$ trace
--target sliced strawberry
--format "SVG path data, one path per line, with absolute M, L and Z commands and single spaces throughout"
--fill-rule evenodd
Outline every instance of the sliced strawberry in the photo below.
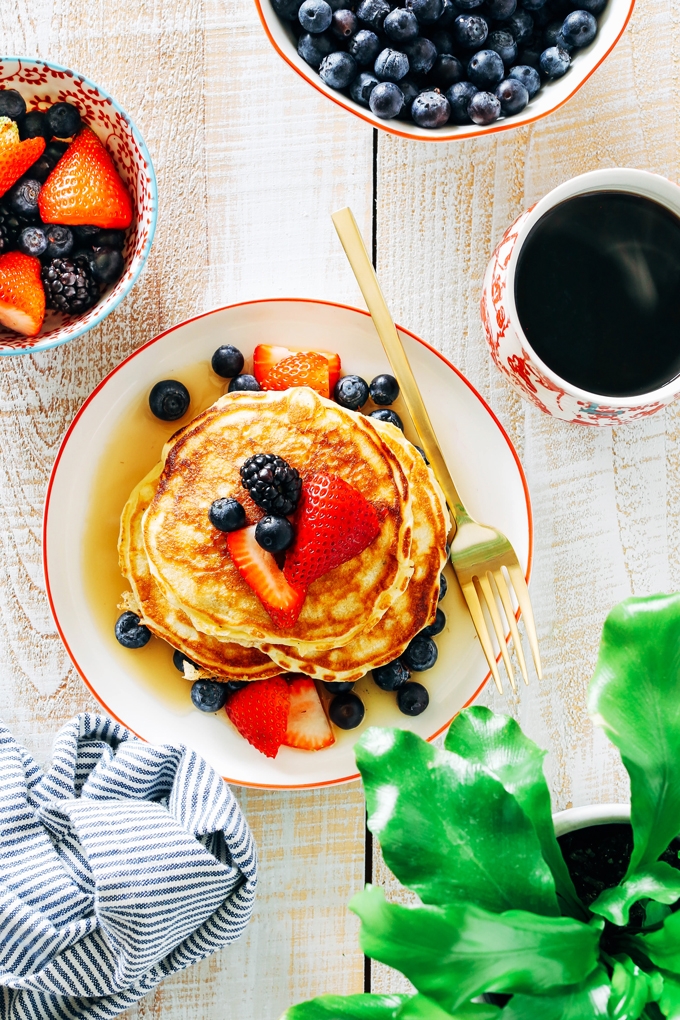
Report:
M 255 539 L 255 525 L 253 525 L 227 534 L 227 544 L 231 558 L 240 574 L 257 595 L 265 609 L 278 628 L 288 628 L 295 624 L 302 608 L 306 593 L 303 587 L 294 588 L 287 580 L 271 554 L 262 549 Z
M 27 336 L 36 336 L 42 327 L 45 311 L 45 295 L 41 277 L 41 264 L 37 258 L 15 251 L 0 256 L 0 323 L 10 329 Z
M 263 382 L 274 366 L 285 359 L 300 353 L 310 353 L 306 351 L 295 351 L 285 347 L 261 344 L 256 347 L 254 353 L 254 360 L 253 373 L 259 384 Z M 340 356 L 336 353 L 330 353 L 322 351 L 314 351 L 327 359 L 329 370 L 329 391 L 331 395 L 340 376 L 341 366 Z
M 335 739 L 314 682 L 309 677 L 299 676 L 289 681 L 290 705 L 287 730 L 283 741 L 286 746 L 312 751 L 320 750 L 333 744 Z
M 329 361 L 322 355 L 311 351 L 309 352 L 299 352 L 288 357 L 277 363 L 271 370 L 260 385 L 262 390 L 272 390 L 279 391 L 298 386 L 308 386 L 324 397 L 329 397 Z
M 249 682 L 246 686 L 233 693 L 226 704 L 226 713 L 233 724 L 242 736 L 253 746 L 268 757 L 274 758 L 285 739 L 289 714 L 290 700 L 289 684 L 280 676 Z
M 132 205 L 129 192 L 121 179 L 107 150 L 96 134 L 89 127 L 83 127 L 50 174 L 41 190 L 38 202 L 40 214 L 44 222 L 68 225 L 93 225 L 108 229 L 125 229 L 130 225 L 132 218 Z
M 6 117 L 0 117 L 0 196 L 6 193 L 9 189 L 42 154 L 45 148 L 45 139 L 41 137 L 31 138 L 20 142 L 18 126 L 14 121 Z
M 355 487 L 336 476 L 318 472 L 304 482 L 297 514 L 295 540 L 286 555 L 284 574 L 291 585 L 306 587 L 319 577 L 362 552 L 376 537 L 380 529 L 380 521 L 376 510 Z

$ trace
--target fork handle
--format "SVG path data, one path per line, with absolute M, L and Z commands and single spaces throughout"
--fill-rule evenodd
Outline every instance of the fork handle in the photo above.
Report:
M 444 459 L 429 416 L 402 343 L 387 305 L 363 239 L 351 210 L 346 208 L 332 214 L 332 219 L 381 341 L 428 460 L 443 491 L 447 502 L 456 522 L 468 516 Z

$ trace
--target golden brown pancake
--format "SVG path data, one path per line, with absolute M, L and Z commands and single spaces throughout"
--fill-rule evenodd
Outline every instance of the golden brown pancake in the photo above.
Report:
M 227 394 L 178 434 L 164 450 L 165 462 L 155 494 L 143 518 L 143 538 L 150 569 L 169 602 L 187 615 L 196 630 L 223 640 L 252 645 L 268 642 L 295 647 L 298 654 L 339 647 L 375 625 L 407 587 L 414 566 L 410 557 L 413 519 L 412 501 L 407 478 L 394 452 L 365 416 L 347 410 L 306 388 L 296 388 L 281 392 Z M 225 536 L 209 524 L 208 509 L 216 498 L 235 496 L 245 505 L 249 524 L 263 515 L 241 487 L 239 469 L 246 459 L 258 452 L 277 453 L 305 476 L 320 471 L 339 475 L 385 512 L 379 535 L 362 553 L 320 577 L 310 585 L 300 617 L 293 628 L 278 629 L 251 588 L 244 582 L 228 555 Z
M 258 649 L 220 641 L 197 631 L 183 612 L 170 604 L 150 573 L 142 536 L 142 518 L 155 493 L 162 466 L 160 462 L 134 489 L 123 511 L 119 541 L 119 559 L 121 571 L 131 585 L 135 611 L 139 613 L 143 623 L 158 637 L 164 640 L 215 676 L 226 679 L 253 680 L 278 675 L 282 669 Z

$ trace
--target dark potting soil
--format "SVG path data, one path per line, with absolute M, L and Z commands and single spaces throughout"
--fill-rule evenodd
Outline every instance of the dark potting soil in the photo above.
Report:
M 584 905 L 589 906 L 604 889 L 617 885 L 625 875 L 633 848 L 632 826 L 626 823 L 596 825 L 570 832 L 558 838 L 558 842 L 578 894 Z M 680 870 L 680 837 L 673 840 L 660 859 Z M 641 924 L 644 914 L 643 908 L 637 903 L 632 911 L 630 920 L 633 925 Z

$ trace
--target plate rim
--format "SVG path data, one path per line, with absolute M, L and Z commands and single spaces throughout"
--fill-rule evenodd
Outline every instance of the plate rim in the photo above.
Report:
M 141 740 L 148 743 L 146 739 L 112 711 L 96 691 L 74 656 L 61 626 L 53 600 L 49 574 L 47 533 L 51 494 L 61 459 L 71 436 L 86 409 L 111 378 L 142 352 L 172 333 L 192 323 L 220 312 L 249 306 L 276 303 L 314 304 L 350 311 L 371 318 L 368 311 L 349 304 L 322 299 L 295 297 L 272 297 L 241 301 L 215 307 L 179 322 L 159 333 L 134 350 L 114 367 L 97 385 L 85 399 L 64 433 L 51 469 L 44 501 L 42 529 L 42 563 L 46 594 L 51 614 L 61 641 L 76 671 L 99 705 L 114 719 Z M 469 389 L 492 419 L 507 444 L 516 464 L 522 484 L 527 509 L 528 543 L 526 578 L 528 584 L 532 572 L 534 547 L 534 526 L 531 499 L 526 475 L 517 451 L 505 428 L 489 404 L 462 372 L 439 351 L 412 331 L 395 323 L 397 329 L 422 345 L 438 357 Z M 250 783 L 223 776 L 224 782 L 253 789 L 290 791 L 308 789 L 317 789 L 344 784 L 360 779 L 360 773 L 319 782 L 273 785 L 265 783 Z M 489 670 L 477 689 L 459 711 L 473 703 L 492 677 Z M 455 715 L 425 739 L 430 743 L 447 728 L 456 716 Z M 516 615 L 519 620 L 519 609 Z

